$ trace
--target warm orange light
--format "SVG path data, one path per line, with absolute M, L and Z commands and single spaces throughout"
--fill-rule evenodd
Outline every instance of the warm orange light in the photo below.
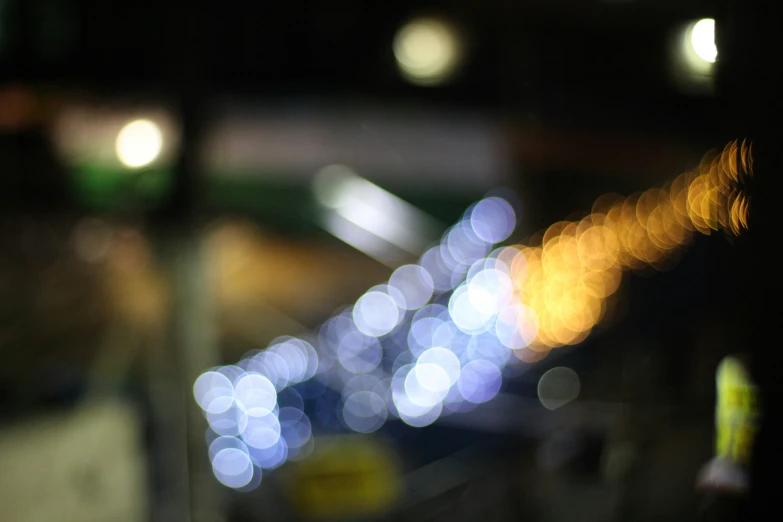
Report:
M 515 354 L 522 360 L 532 362 L 555 347 L 580 343 L 606 313 L 606 299 L 617 291 L 624 269 L 640 269 L 651 266 L 661 271 L 673 265 L 677 250 L 689 242 L 694 231 L 707 234 L 722 229 L 738 236 L 748 225 L 749 203 L 741 185 L 752 173 L 751 143 L 733 141 L 720 153 L 708 152 L 693 172 L 682 174 L 662 188 L 655 188 L 624 198 L 615 194 L 601 196 L 593 206 L 592 213 L 578 222 L 562 221 L 552 224 L 541 236 L 541 245 L 519 246 L 512 260 L 506 260 L 517 289 L 517 298 L 536 318 L 537 335 L 533 344 Z M 520 319 L 520 328 L 531 328 L 528 316 Z

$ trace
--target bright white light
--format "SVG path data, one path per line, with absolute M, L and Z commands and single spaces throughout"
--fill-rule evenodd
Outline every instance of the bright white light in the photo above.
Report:
M 548 409 L 553 410 L 557 409 L 574 400 L 579 396 L 581 386 L 579 377 L 574 371 L 566 367 L 558 367 L 551 369 L 542 375 L 538 384 L 538 393 L 539 399 L 543 406 Z
M 208 451 L 210 461 L 213 461 L 216 455 L 221 451 L 228 448 L 238 449 L 245 453 L 248 453 L 248 448 L 242 441 L 232 436 L 220 436 L 209 442 Z
M 138 168 L 146 166 L 155 161 L 162 151 L 163 143 L 163 135 L 158 125 L 150 120 L 135 120 L 124 126 L 120 131 L 117 137 L 115 147 L 118 158 L 125 166 L 132 168 Z
M 206 416 L 209 424 L 215 433 L 222 435 L 231 435 L 235 436 L 240 434 L 246 428 L 248 420 L 248 415 L 242 408 L 235 404 L 223 412 L 217 413 L 207 412 Z
M 470 289 L 468 285 L 461 285 L 451 296 L 449 302 L 449 311 L 451 318 L 457 327 L 464 332 L 470 334 L 482 333 L 489 325 L 493 315 L 478 307 L 474 303 L 477 294 L 482 292 L 473 292 L 473 298 L 471 295 Z M 480 300 L 483 301 L 492 297 L 483 290 L 485 299 Z
M 416 364 L 408 373 L 405 378 L 404 385 L 404 393 L 412 403 L 423 408 L 429 409 L 440 403 L 447 393 L 450 386 L 449 376 L 444 369 L 434 364 Z
M 393 50 L 400 70 L 406 79 L 413 83 L 421 85 L 436 85 L 444 82 L 454 73 L 461 59 L 462 50 L 459 38 L 454 29 L 440 20 L 425 18 L 421 18 L 410 22 L 401 28 L 395 37 L 393 44 Z
M 212 461 L 213 471 L 217 479 L 226 486 L 233 488 L 240 488 L 248 484 L 253 479 L 253 467 L 249 455 L 239 449 L 233 448 L 227 448 L 217 453 Z
M 477 274 L 486 269 L 492 269 L 496 267 L 497 261 L 494 257 L 489 257 L 487 258 L 483 258 L 476 261 L 471 265 L 466 273 L 466 281 L 470 281 Z
M 313 189 L 317 200 L 330 211 L 327 215 L 326 224 L 330 231 L 353 246 L 363 251 L 368 248 L 361 245 L 368 242 L 355 239 L 356 231 L 350 233 L 345 225 L 338 226 L 339 221 L 334 220 L 335 215 L 376 237 L 376 244 L 379 239 L 411 254 L 419 255 L 431 241 L 430 231 L 438 228 L 438 224 L 428 215 L 396 196 L 358 175 L 345 165 L 330 165 L 320 170 L 314 178 Z M 369 255 L 377 256 L 376 250 L 382 247 L 369 245 Z
M 679 81 L 687 82 L 682 87 L 695 88 L 700 87 L 709 88 L 714 71 L 714 63 L 717 58 L 718 52 L 715 41 L 715 21 L 711 19 L 702 19 L 691 23 L 683 28 L 676 51 L 675 61 L 677 69 L 673 71 L 678 77 Z
M 390 412 L 412 426 L 419 427 L 428 425 L 438 418 L 442 410 L 441 402 L 437 395 L 424 391 L 416 380 L 415 365 L 407 365 L 398 369 L 392 378 L 389 408 Z M 414 392 L 414 398 L 409 395 L 409 390 Z
M 414 228 L 410 227 L 402 215 L 393 213 L 373 204 L 369 196 L 357 196 L 347 205 L 342 206 L 335 211 L 343 218 L 393 245 L 412 254 L 419 254 L 430 240 L 418 235 Z M 356 188 L 366 188 L 371 187 L 378 189 L 373 184 L 367 184 Z
M 418 385 L 424 390 L 438 396 L 440 401 L 445 396 L 451 384 L 451 378 L 444 368 L 437 364 L 431 363 L 423 363 L 419 361 L 411 373 L 415 375 Z M 409 382 L 406 379 L 406 384 Z
M 441 402 L 448 392 L 450 386 L 449 377 L 443 368 L 434 364 L 416 364 L 401 367 L 394 375 L 391 385 L 393 402 L 398 415 L 409 424 L 414 425 L 407 421 L 416 417 L 426 416 L 433 408 L 437 408 L 437 414 L 429 421 L 425 425 L 435 420 L 440 413 L 440 406 Z
M 264 449 L 269 448 L 276 444 L 281 435 L 281 427 L 277 416 L 273 413 L 269 413 L 264 416 L 248 417 L 247 421 L 247 425 L 241 434 L 241 438 L 247 446 L 259 449 Z
M 434 347 L 421 354 L 417 361 L 417 365 L 435 365 L 442 369 L 448 377 L 448 387 L 456 383 L 460 375 L 461 365 L 459 360 L 455 354 L 445 348 L 439 347 Z M 437 387 L 442 387 L 439 383 Z
M 477 273 L 469 280 L 468 287 L 468 291 L 469 297 L 473 306 L 482 313 L 486 315 L 493 315 L 498 313 L 510 304 L 513 296 L 513 284 L 510 277 L 505 272 L 492 268 L 485 269 Z
M 369 336 L 376 337 L 380 337 L 389 333 L 398 324 L 399 318 L 399 310 L 393 299 L 386 293 L 375 291 L 367 293 L 360 298 L 356 304 L 353 311 L 353 317 L 358 329 L 363 333 Z
M 425 427 L 435 422 L 441 414 L 443 409 L 442 402 L 437 402 L 433 407 L 422 407 L 415 404 L 403 393 L 401 394 L 394 394 L 394 404 L 397 410 L 397 414 L 402 421 L 413 427 Z
M 690 45 L 698 57 L 707 62 L 714 63 L 717 57 L 718 52 L 715 42 L 715 19 L 701 19 L 693 25 L 690 31 Z
M 371 258 L 390 268 L 395 268 L 400 265 L 399 252 L 391 244 L 365 229 L 334 212 L 328 212 L 324 218 L 323 225 L 324 229 L 337 238 Z
M 425 269 L 417 265 L 405 265 L 395 270 L 390 279 L 389 285 L 397 289 L 403 298 L 403 302 L 398 302 L 397 305 L 408 310 L 414 310 L 421 307 L 429 301 L 432 296 L 434 289 L 432 277 Z
M 198 404 L 205 412 L 217 414 L 227 411 L 232 405 L 234 400 L 234 389 L 229 379 L 224 375 L 215 371 L 209 371 L 202 374 L 196 381 L 193 388 L 194 396 Z
M 269 379 L 259 374 L 247 374 L 238 380 L 235 387 L 235 395 L 237 403 L 251 416 L 256 417 L 261 417 L 265 416 L 274 409 L 277 400 L 277 396 L 275 388 Z

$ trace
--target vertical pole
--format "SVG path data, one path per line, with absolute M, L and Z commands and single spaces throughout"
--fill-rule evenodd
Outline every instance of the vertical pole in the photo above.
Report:
M 196 215 L 198 192 L 196 188 L 199 181 L 196 161 L 200 129 L 199 105 L 185 98 L 181 107 L 182 135 L 182 152 L 174 173 L 175 180 L 171 198 L 156 221 L 157 243 L 169 286 L 170 307 L 168 321 L 162 340 L 151 355 L 153 427 L 159 474 L 157 484 L 159 501 L 155 519 L 161 522 L 215 520 L 219 509 L 205 441 L 206 422 L 192 395 L 192 385 L 200 373 L 219 362 L 214 325 L 214 313 L 209 285 L 208 261 L 204 247 L 202 231 Z
M 215 520 L 219 508 L 217 504 L 215 482 L 211 472 L 205 439 L 206 422 L 192 395 L 192 384 L 204 369 L 219 364 L 214 327 L 214 317 L 207 270 L 207 259 L 201 232 L 197 225 L 182 231 L 182 236 L 171 238 L 167 267 L 172 285 L 171 348 L 178 362 L 179 382 L 184 404 L 179 405 L 184 415 L 183 438 L 188 486 L 187 491 L 190 519 L 194 522 Z
M 156 432 L 157 449 L 164 464 L 160 479 L 162 490 L 157 520 L 168 522 L 221 520 L 218 493 L 208 457 L 205 438 L 206 422 L 193 397 L 191 385 L 202 371 L 219 363 L 208 271 L 199 212 L 202 187 L 200 152 L 205 121 L 204 103 L 205 83 L 204 72 L 209 63 L 197 44 L 209 33 L 201 30 L 201 9 L 189 10 L 177 10 L 177 23 L 186 28 L 185 33 L 175 42 L 171 83 L 178 106 L 181 131 L 180 148 L 169 198 L 155 217 L 157 239 L 170 288 L 171 307 L 165 340 L 155 357 L 162 401 L 158 408 Z

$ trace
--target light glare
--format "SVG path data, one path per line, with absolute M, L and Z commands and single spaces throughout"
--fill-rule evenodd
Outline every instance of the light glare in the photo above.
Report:
M 692 28 L 690 38 L 691 46 L 698 57 L 707 62 L 714 63 L 717 57 L 717 48 L 715 42 L 715 20 L 707 18 L 698 21 Z
M 394 39 L 393 50 L 400 70 L 404 77 L 412 83 L 420 85 L 436 85 L 444 82 L 453 74 L 459 63 L 461 56 L 461 47 L 459 39 L 453 28 L 441 21 L 434 19 L 422 18 L 410 22 L 401 28 Z
M 149 165 L 155 161 L 161 153 L 163 145 L 163 135 L 158 125 L 150 120 L 135 120 L 124 126 L 120 131 L 116 140 L 116 151 L 118 158 L 127 168 L 139 168 Z

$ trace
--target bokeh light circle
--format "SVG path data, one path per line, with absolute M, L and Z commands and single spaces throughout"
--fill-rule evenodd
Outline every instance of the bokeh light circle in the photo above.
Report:
M 214 457 L 212 461 L 213 472 L 216 478 L 225 485 L 232 488 L 240 488 L 247 485 L 253 479 L 253 465 L 248 453 L 236 448 L 227 448 L 218 452 Z
M 163 146 L 163 135 L 159 126 L 151 120 L 140 119 L 132 121 L 124 126 L 118 133 L 115 145 L 117 157 L 123 165 L 132 168 L 138 168 L 146 166 L 154 162 L 161 153 Z
M 274 386 L 270 380 L 262 375 L 254 373 L 248 373 L 238 380 L 235 387 L 235 392 L 236 402 L 246 411 L 249 416 L 264 416 L 274 409 L 277 399 L 277 394 Z
M 473 208 L 470 215 L 470 223 L 475 234 L 481 239 L 489 243 L 498 243 L 508 238 L 513 232 L 516 225 L 516 216 L 514 210 L 509 202 L 499 197 L 491 197 L 483 200 L 476 204 Z
M 357 327 L 360 331 L 366 335 L 374 337 L 380 337 L 385 335 L 392 331 L 397 325 L 400 318 L 400 312 L 393 298 L 389 294 L 378 291 L 372 291 L 363 295 L 357 302 L 353 310 L 353 317 Z
M 384 400 L 380 395 L 373 391 L 357 391 L 349 396 L 344 403 L 342 410 L 342 417 L 345 425 L 354 431 L 361 433 L 370 433 L 376 431 L 385 423 L 388 414 L 386 404 Z
M 397 289 L 400 293 L 402 297 L 402 302 L 397 303 L 398 306 L 407 310 L 415 310 L 426 304 L 432 298 L 434 287 L 432 276 L 423 267 L 416 265 L 404 265 L 395 270 L 389 281 L 389 285 Z
M 704 18 L 700 20 L 693 25 L 690 31 L 690 45 L 697 56 L 706 62 L 712 63 L 716 61 L 718 52 L 715 42 L 715 19 Z
M 550 410 L 554 410 L 559 408 L 578 398 L 581 388 L 581 384 L 578 375 L 572 369 L 565 367 L 557 367 L 549 370 L 543 374 L 539 380 L 537 389 L 539 400 L 544 407 Z
M 207 371 L 198 377 L 193 386 L 193 391 L 196 401 L 205 412 L 216 414 L 224 412 L 230 408 L 234 402 L 234 388 L 230 380 L 224 375 L 216 371 Z
M 500 389 L 502 382 L 502 376 L 500 370 L 496 365 L 489 361 L 483 360 L 477 360 L 469 363 L 463 367 L 458 383 L 459 390 L 465 400 L 476 404 L 487 402 L 497 395 Z
M 461 60 L 462 52 L 462 47 L 460 39 L 453 27 L 443 21 L 433 18 L 420 18 L 411 21 L 402 27 L 395 36 L 393 43 L 393 51 L 399 68 L 404 77 L 412 83 L 427 86 L 440 84 L 447 80 L 456 70 Z

